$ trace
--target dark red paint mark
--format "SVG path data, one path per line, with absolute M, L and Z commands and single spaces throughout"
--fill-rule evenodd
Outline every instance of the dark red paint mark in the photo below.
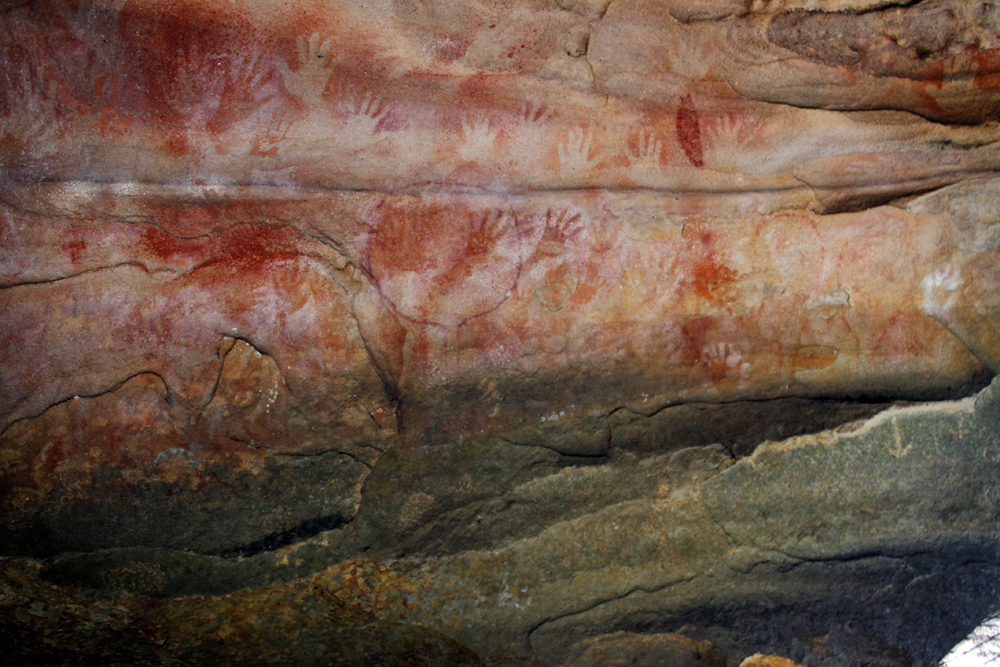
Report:
M 232 229 L 220 239 L 219 255 L 202 264 L 199 268 L 205 268 L 211 266 L 224 266 L 228 269 L 233 269 L 234 275 L 256 273 L 264 261 L 296 260 L 300 255 L 295 243 L 298 232 L 290 227 L 275 228 L 265 225 L 241 225 Z
M 73 230 L 71 238 L 67 240 L 64 246 L 70 255 L 70 259 L 73 265 L 77 265 L 83 252 L 87 249 L 87 245 L 78 230 Z
M 405 129 L 409 126 L 405 119 L 398 114 L 393 108 L 387 112 L 379 121 L 376 126 L 373 133 L 377 134 L 385 132 L 396 132 Z
M 150 226 L 143 229 L 140 245 L 144 253 L 162 261 L 167 261 L 183 257 L 197 250 L 200 244 L 196 241 L 185 239 L 180 239 L 170 235 L 155 227 Z
M 469 46 L 471 45 L 471 40 L 466 39 L 455 36 L 445 36 L 430 45 L 433 56 L 439 60 L 450 62 L 458 60 L 465 56 Z
M 715 329 L 717 325 L 716 318 L 708 316 L 689 319 L 681 323 L 680 330 L 684 342 L 680 350 L 681 363 L 688 367 L 695 367 L 702 363 L 704 349 L 709 336 Z
M 166 154 L 180 157 L 185 156 L 189 153 L 189 144 L 186 136 L 178 131 L 172 131 L 166 134 L 160 146 L 161 151 Z
M 685 154 L 691 163 L 697 167 L 704 167 L 703 149 L 700 132 L 700 123 L 699 114 L 694 104 L 690 94 L 686 94 L 681 100 L 676 119 L 676 129 L 679 142 Z

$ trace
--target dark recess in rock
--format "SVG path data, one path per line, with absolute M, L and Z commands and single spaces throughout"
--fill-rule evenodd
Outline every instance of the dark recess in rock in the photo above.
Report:
M 307 520 L 295 527 L 272 534 L 248 544 L 226 549 L 216 554 L 223 557 L 250 557 L 261 553 L 278 549 L 312 537 L 322 532 L 340 528 L 349 522 L 339 515 L 328 515 Z

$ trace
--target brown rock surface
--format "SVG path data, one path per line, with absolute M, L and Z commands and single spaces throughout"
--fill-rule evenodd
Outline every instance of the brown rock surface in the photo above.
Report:
M 749 657 L 740 664 L 740 667 L 803 667 L 803 666 L 789 659 L 778 656 L 758 654 Z
M 1000 16 L 991 2 L 864 0 L 371 0 L 0 0 L 0 640 L 9 661 L 114 660 L 359 665 L 375 654 L 383 664 L 578 664 L 712 643 L 733 663 L 760 650 L 832 667 L 877 654 L 903 664 L 932 665 L 996 600 L 998 413 L 992 376 L 1000 370 L 1000 57 Z M 288 628 L 319 622 L 299 643 Z
M 642 635 L 627 633 L 617 633 L 584 642 L 579 655 L 568 663 L 568 667 L 656 667 L 662 665 L 669 665 L 677 667 L 726 667 L 725 655 L 709 642 L 695 640 L 676 634 Z

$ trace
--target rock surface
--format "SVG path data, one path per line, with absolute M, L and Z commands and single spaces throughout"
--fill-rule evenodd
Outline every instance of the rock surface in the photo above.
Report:
M 802 667 L 800 664 L 779 656 L 775 656 L 756 654 L 749 657 L 740 664 L 740 667 Z
M 591 665 L 620 661 L 734 664 L 759 651 L 819 666 L 932 665 L 999 603 L 1000 536 L 1000 352 L 1000 15 L 992 2 L 949 0 L 575 0 L 425 1 L 4 0 L 0 8 L 0 643 L 12 664 L 76 660 L 203 664 Z

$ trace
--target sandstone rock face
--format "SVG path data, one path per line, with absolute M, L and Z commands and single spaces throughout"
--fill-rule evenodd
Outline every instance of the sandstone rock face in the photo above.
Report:
M 777 656 L 769 656 L 760 654 L 756 654 L 749 657 L 740 664 L 740 667 L 802 667 L 798 664 L 788 659 Z
M 819 665 L 932 665 L 998 603 L 1000 450 L 1000 300 L 1000 11 L 983 0 L 574 0 L 428 1 L 0 0 L 0 284 L 0 639 L 8 660 L 41 664 L 62 660 L 259 664 L 448 665 L 734 664 L 759 651 Z
M 637 667 L 664 665 L 676 665 L 680 667 L 725 667 L 726 660 L 721 651 L 707 642 L 699 642 L 683 636 L 671 634 L 651 635 L 636 635 L 629 633 L 616 633 L 585 642 L 580 648 L 584 651 L 569 663 L 573 667 L 622 666 L 633 665 Z

